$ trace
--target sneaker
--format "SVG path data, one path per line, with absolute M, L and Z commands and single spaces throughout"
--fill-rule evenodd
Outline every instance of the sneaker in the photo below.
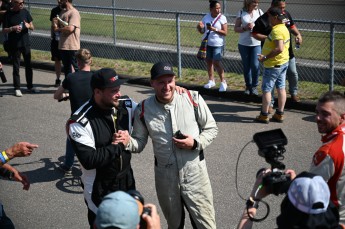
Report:
M 300 101 L 299 97 L 296 95 L 292 95 L 291 98 L 292 102 L 296 102 L 296 103 Z
M 245 95 L 250 95 L 250 90 L 247 86 L 244 92 Z
M 60 164 L 58 168 L 67 175 L 73 174 L 72 173 L 72 168 L 70 167 L 68 167 L 64 164 Z
M 16 89 L 15 92 L 15 96 L 18 97 L 22 97 L 23 95 L 21 91 L 22 90 Z
M 225 92 L 227 88 L 227 84 L 226 81 L 224 81 L 220 83 L 219 93 L 220 92 Z
M 257 96 L 258 96 L 258 91 L 256 87 L 253 87 L 251 91 L 251 94 Z
M 203 88 L 209 89 L 215 86 L 215 81 L 213 80 L 209 80 L 209 82 L 203 86 L 205 87 Z
M 275 113 L 272 117 L 272 120 L 278 122 L 282 123 L 284 120 L 284 114 L 279 114 Z
M 38 93 L 41 91 L 34 87 L 27 90 L 29 93 Z
M 273 114 L 275 112 L 273 107 L 271 106 L 269 106 L 268 112 L 269 114 Z
M 264 123 L 268 124 L 269 122 L 269 120 L 268 115 L 263 115 L 261 112 L 260 115 L 255 118 L 255 121 L 262 123 Z
M 55 87 L 59 87 L 61 84 L 61 80 L 60 79 L 56 79 L 55 82 L 54 88 Z

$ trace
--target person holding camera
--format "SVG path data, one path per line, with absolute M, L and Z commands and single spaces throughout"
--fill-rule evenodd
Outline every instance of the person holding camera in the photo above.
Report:
M 160 218 L 157 212 L 156 206 L 152 204 L 148 204 L 144 205 L 134 196 L 134 197 L 129 193 L 121 191 L 116 191 L 105 196 L 100 205 L 98 209 L 96 219 L 94 225 L 94 229 L 118 228 L 119 229 L 160 229 Z M 146 208 L 146 212 L 144 211 Z
M 316 108 L 316 121 L 319 133 L 322 134 L 322 145 L 314 155 L 311 165 L 310 172 L 317 174 L 323 177 L 328 184 L 331 191 L 331 200 L 334 205 L 338 207 L 340 215 L 340 221 L 345 225 L 345 191 L 344 189 L 345 169 L 344 165 L 345 159 L 345 96 L 343 93 L 336 91 L 330 91 L 323 94 L 319 99 Z
M 293 228 L 308 229 L 320 228 L 327 229 L 339 229 L 344 228 L 343 225 L 339 224 L 339 214 L 336 208 L 330 200 L 330 192 L 326 183 L 322 177 L 308 172 L 302 172 L 297 177 L 293 170 L 287 170 L 286 173 L 290 176 L 292 180 L 286 192 L 286 195 L 281 204 L 281 210 L 280 215 L 276 218 L 276 222 L 279 229 L 289 229 Z M 260 202 L 263 198 L 272 193 L 270 189 L 262 184 L 264 176 L 269 176 L 271 172 L 270 170 L 265 170 L 260 172 L 254 185 L 250 196 L 246 203 L 246 206 L 239 223 L 237 227 L 239 229 L 248 229 L 252 228 L 254 221 L 258 222 L 264 219 L 254 218 L 262 205 Z
M 138 106 L 134 115 L 133 131 L 131 137 L 124 130 L 116 135 L 116 142 L 122 142 L 130 138 L 129 144 L 124 143 L 131 152 L 138 153 L 142 151 L 147 143 L 149 135 L 152 140 L 154 149 L 155 167 L 155 181 L 157 196 L 169 228 L 175 229 L 184 227 L 185 206 L 188 210 L 193 228 L 216 228 L 212 189 L 208 174 L 203 150 L 214 140 L 218 132 L 218 127 L 204 99 L 195 91 L 187 91 L 181 94 L 176 92 L 175 77 L 171 63 L 157 62 L 151 69 L 151 85 L 155 91 L 154 95 L 143 101 Z

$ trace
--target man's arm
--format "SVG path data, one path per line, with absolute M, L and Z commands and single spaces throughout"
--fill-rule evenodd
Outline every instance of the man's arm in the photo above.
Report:
M 302 39 L 301 33 L 299 31 L 296 26 L 294 26 L 290 28 L 291 33 L 295 36 L 295 42 L 298 44 L 302 44 L 303 40 Z
M 283 40 L 276 40 L 274 41 L 275 43 L 275 47 L 270 53 L 265 56 L 261 54 L 258 55 L 260 63 L 261 62 L 262 62 L 266 60 L 267 59 L 272 58 L 278 55 L 282 52 L 283 52 L 284 48 L 284 44 Z
M 333 176 L 335 171 L 334 164 L 334 163 L 331 157 L 327 155 L 323 155 L 323 153 L 318 152 L 314 155 L 309 172 L 322 176 L 325 181 L 328 182 L 329 179 Z
M 39 147 L 37 146 L 39 145 L 29 143 L 27 142 L 19 142 L 8 148 L 6 150 L 2 151 L 1 155 L 8 161 L 14 158 L 15 157 L 23 157 L 30 156 L 34 149 Z M 1 159 L 0 162 L 1 164 Z
M 15 180 L 22 183 L 23 185 L 23 189 L 25 190 L 29 190 L 30 186 L 30 184 L 29 180 L 27 176 L 21 173 L 9 164 L 6 164 L 2 166 L 3 171 L 7 179 L 11 180 Z

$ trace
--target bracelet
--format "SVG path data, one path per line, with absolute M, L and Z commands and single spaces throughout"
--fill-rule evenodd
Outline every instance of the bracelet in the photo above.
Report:
M 2 154 L 6 161 L 6 162 L 10 161 L 9 157 L 7 156 L 6 151 L 2 151 Z
M 7 162 L 5 157 L 4 157 L 2 153 L 0 155 L 0 165 L 3 165 Z

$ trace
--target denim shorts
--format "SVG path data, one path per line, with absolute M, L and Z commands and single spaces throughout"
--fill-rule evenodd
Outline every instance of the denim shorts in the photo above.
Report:
M 206 58 L 210 60 L 220 61 L 222 58 L 223 46 L 219 46 L 215 47 L 211 46 L 207 46 Z
M 265 92 L 271 92 L 274 87 L 274 86 L 278 89 L 284 89 L 285 87 L 286 74 L 288 66 L 288 62 L 285 64 L 271 68 L 265 68 L 264 70 L 262 82 L 262 91 Z

